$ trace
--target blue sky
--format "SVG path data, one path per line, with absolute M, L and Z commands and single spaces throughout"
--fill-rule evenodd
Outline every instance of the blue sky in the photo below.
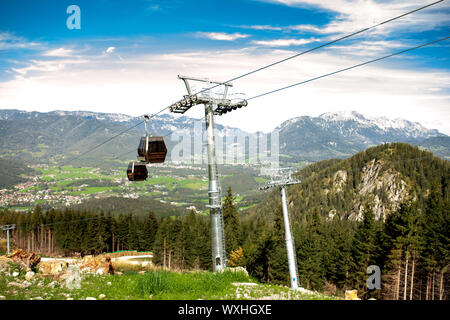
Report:
M 352 0 L 239 0 L 217 1 L 195 0 L 187 1 L 129 0 L 65 1 L 1 0 L 0 5 L 0 108 L 15 108 L 29 110 L 48 111 L 57 109 L 114 112 L 136 115 L 155 112 L 181 97 L 185 93 L 182 83 L 176 77 L 178 73 L 227 80 L 253 69 L 422 6 L 434 1 L 403 0 L 399 1 Z M 270 130 L 291 117 L 343 110 L 355 110 L 369 116 L 382 116 L 418 121 L 428 127 L 450 134 L 450 40 L 440 44 L 343 74 L 252 101 L 247 109 L 220 118 L 220 122 L 247 130 Z M 410 47 L 450 35 L 450 7 L 448 0 L 377 29 L 293 60 L 235 82 L 234 90 L 251 96 Z M 77 4 L 81 11 L 81 30 L 69 30 L 66 25 L 67 6 Z M 199 117 L 204 112 L 198 107 L 189 115 Z

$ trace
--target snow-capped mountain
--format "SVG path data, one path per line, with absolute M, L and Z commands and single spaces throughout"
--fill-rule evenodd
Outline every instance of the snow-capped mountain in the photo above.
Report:
M 435 129 L 428 129 L 416 122 L 400 119 L 391 120 L 384 117 L 374 118 L 366 117 L 355 111 L 349 112 L 326 113 L 316 117 L 304 116 L 291 119 L 283 123 L 276 129 L 280 131 L 280 152 L 285 153 L 309 160 L 319 160 L 334 157 L 346 157 L 372 146 L 388 142 L 407 142 L 418 145 L 422 141 L 434 137 L 448 137 Z
M 401 134 L 413 138 L 424 139 L 437 136 L 441 136 L 444 135 L 433 129 L 427 129 L 417 122 L 413 122 L 403 119 L 398 118 L 392 120 L 385 117 L 369 118 L 355 111 L 341 111 L 343 112 L 331 113 L 324 113 L 318 117 L 330 122 L 340 122 L 353 121 L 364 127 L 371 127 L 382 133 L 392 133 L 392 131 L 397 131 Z

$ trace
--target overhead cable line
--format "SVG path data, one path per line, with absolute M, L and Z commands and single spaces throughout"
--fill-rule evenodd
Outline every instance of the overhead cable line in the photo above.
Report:
M 450 37 L 445 37 L 434 41 L 417 46 L 407 49 L 400 51 L 378 58 L 345 68 L 313 78 L 299 82 L 286 86 L 257 95 L 246 99 L 247 101 L 258 98 L 287 89 L 323 78 L 339 73 L 359 67 L 372 63 L 385 59 L 398 55 L 414 50 L 424 47 L 446 40 L 450 38 Z
M 319 49 L 349 38 L 359 34 L 365 32 L 406 16 L 419 11 L 437 4 L 445 0 L 440 0 L 429 4 L 405 13 L 368 27 L 336 39 L 326 43 L 288 57 L 277 61 L 256 69 L 243 74 L 233 78 L 220 84 L 218 84 L 208 88 L 206 88 L 197 93 L 198 94 L 202 93 L 209 90 L 213 89 L 219 86 L 242 78 L 255 73 L 287 61 Z

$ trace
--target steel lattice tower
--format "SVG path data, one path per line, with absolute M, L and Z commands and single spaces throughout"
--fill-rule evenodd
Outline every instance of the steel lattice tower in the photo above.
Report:
M 226 83 L 179 75 L 178 78 L 184 81 L 188 94 L 182 99 L 171 106 L 170 111 L 174 113 L 179 113 L 183 114 L 193 106 L 199 104 L 204 104 L 205 110 L 205 114 L 208 169 L 209 184 L 208 191 L 209 202 L 208 207 L 210 212 L 212 247 L 212 259 L 214 272 L 222 270 L 226 267 L 227 263 L 226 257 L 223 215 L 222 208 L 221 191 L 218 174 L 216 156 L 216 146 L 214 132 L 214 115 L 221 115 L 247 105 L 247 100 L 242 100 L 236 103 L 232 103 L 230 99 L 227 99 L 228 88 L 233 86 L 231 83 Z M 222 85 L 224 89 L 221 97 L 215 97 L 211 95 L 208 89 L 201 91 L 207 94 L 192 94 L 189 80 L 207 83 L 207 85 L 214 84 L 216 88 Z
M 274 187 L 279 188 L 281 195 L 281 200 L 283 216 L 285 231 L 285 237 L 289 270 L 291 288 L 296 291 L 299 288 L 298 283 L 298 278 L 297 263 L 296 259 L 294 238 L 293 237 L 291 227 L 290 220 L 287 203 L 286 186 L 292 185 L 301 183 L 301 181 L 292 179 L 290 173 L 288 176 L 275 181 L 273 180 L 261 187 L 259 187 L 259 190 L 266 190 Z

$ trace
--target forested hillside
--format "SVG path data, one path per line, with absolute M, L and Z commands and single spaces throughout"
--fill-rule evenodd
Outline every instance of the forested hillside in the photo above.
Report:
M 449 264 L 449 190 L 450 166 L 449 162 L 435 157 L 431 154 L 405 144 L 387 144 L 369 149 L 345 160 L 329 160 L 316 163 L 301 170 L 297 176 L 303 183 L 288 188 L 289 208 L 292 220 L 297 253 L 297 259 L 300 283 L 305 287 L 334 292 L 355 287 L 367 297 L 373 296 L 386 299 L 445 299 L 449 288 L 447 269 Z M 276 281 L 286 281 L 288 272 L 285 260 L 284 231 L 282 225 L 280 197 L 278 191 L 274 191 L 242 221 L 251 232 L 244 243 L 244 251 L 247 255 L 247 266 L 256 271 L 261 278 Z M 366 287 L 366 268 L 370 265 L 378 265 L 382 272 L 382 289 L 369 292 Z
M 77 211 L 85 211 L 98 212 L 102 211 L 117 215 L 126 212 L 140 217 L 142 216 L 146 216 L 150 209 L 158 217 L 176 216 L 187 211 L 184 207 L 176 207 L 168 204 L 162 203 L 149 197 L 140 197 L 135 199 L 129 198 L 119 197 L 110 197 L 102 199 L 91 199 L 77 205 L 74 205 L 70 208 Z
M 11 187 L 17 184 L 25 181 L 31 176 L 35 175 L 35 171 L 24 164 L 18 161 L 9 160 L 0 158 L 0 189 L 4 188 Z
M 420 142 L 413 142 L 410 144 L 417 145 L 421 148 L 431 151 L 437 156 L 447 160 L 450 160 L 450 137 L 446 136 L 441 136 L 443 137 L 432 137 Z
M 433 183 L 437 182 L 442 188 L 443 194 L 448 196 L 448 182 L 450 178 L 450 163 L 437 157 L 430 153 L 404 143 L 395 143 L 382 145 L 368 149 L 344 160 L 335 159 L 318 162 L 308 166 L 299 171 L 295 176 L 303 182 L 299 185 L 289 187 L 289 202 L 292 215 L 299 221 L 308 213 L 318 210 L 323 217 L 331 218 L 335 216 L 348 218 L 353 220 L 362 218 L 362 211 L 364 203 L 370 203 L 373 208 L 377 220 L 383 220 L 392 212 L 399 209 L 401 203 L 411 200 L 417 201 L 422 206 Z M 272 192 L 259 206 L 254 209 L 254 213 L 264 215 L 269 210 L 278 206 L 279 200 L 278 193 Z

